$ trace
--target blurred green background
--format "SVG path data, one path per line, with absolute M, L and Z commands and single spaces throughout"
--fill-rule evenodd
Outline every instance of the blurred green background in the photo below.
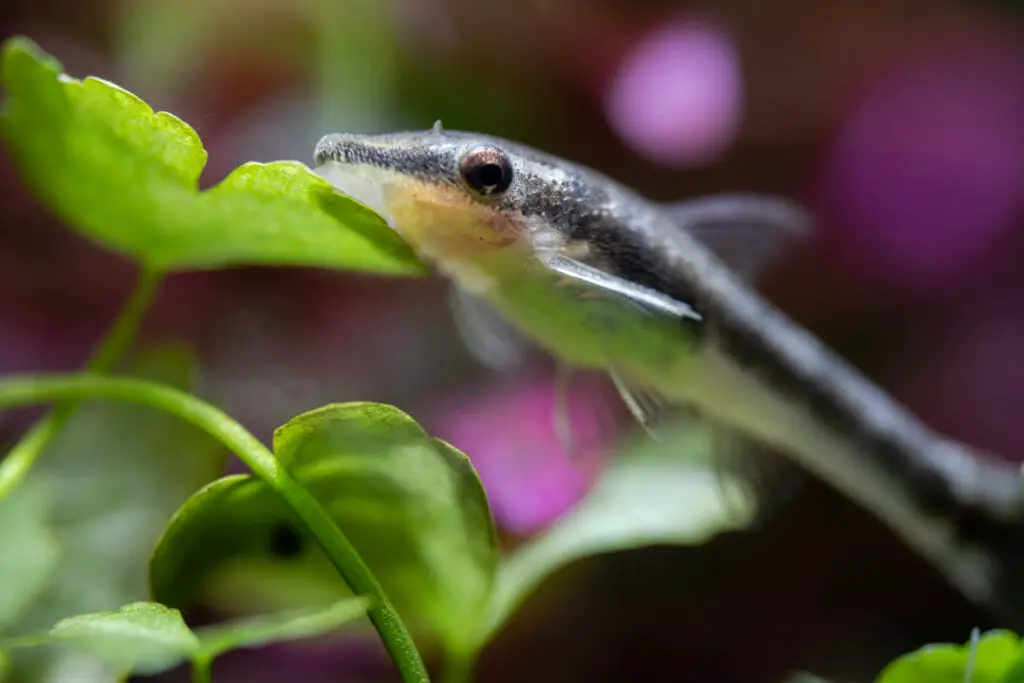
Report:
M 805 202 L 820 219 L 815 241 L 791 255 L 760 284 L 766 296 L 845 355 L 940 431 L 1011 459 L 1024 461 L 1024 274 L 1024 31 L 1013 6 L 943 0 L 810 0 L 767 3 L 592 0 L 101 0 L 0 0 L 0 36 L 28 34 L 75 75 L 110 79 L 195 126 L 211 155 L 202 182 L 208 187 L 245 160 L 310 159 L 317 138 L 332 131 L 372 132 L 443 125 L 514 138 L 599 169 L 653 198 L 668 201 L 715 191 L 771 191 Z M 868 679 L 890 658 L 929 640 L 964 641 L 971 627 L 987 625 L 942 579 L 863 512 L 820 485 L 807 487 L 755 534 L 725 535 L 700 548 L 657 548 L 594 559 L 550 581 L 483 657 L 477 681 L 777 681 L 798 667 L 837 677 Z M 392 280 L 309 270 L 237 269 L 171 277 L 145 327 L 148 342 L 189 348 L 196 365 L 170 369 L 196 378 L 201 390 L 261 437 L 303 409 L 356 398 L 394 403 L 470 454 L 480 471 L 507 544 L 513 545 L 550 524 L 585 495 L 602 458 L 581 470 L 566 461 L 550 423 L 552 368 L 547 358 L 530 358 L 509 374 L 477 364 L 458 340 L 441 280 Z M 132 267 L 71 234 L 27 192 L 6 156 L 0 159 L 0 373 L 78 368 L 115 313 L 133 280 Z M 153 506 L 153 519 L 132 516 L 134 500 L 159 498 L 162 489 L 144 494 L 77 459 L 46 456 L 51 473 L 84 496 L 64 512 L 103 558 L 158 530 L 174 506 Z M 385 681 L 395 677 L 373 644 L 349 640 L 229 656 L 218 681 Z M 159 455 L 181 436 L 124 415 L 66 439 L 119 461 L 106 445 Z M 267 585 L 317 592 L 312 581 L 278 582 L 275 567 L 245 568 L 219 587 L 210 607 L 216 613 L 251 609 L 258 596 L 280 600 Z M 586 417 L 606 409 L 608 388 L 598 380 L 575 387 L 572 400 L 590 439 L 607 444 L 606 420 Z M 77 604 L 75 591 L 97 590 L 105 564 L 68 573 L 63 606 Z M 14 444 L 33 414 L 0 414 L 0 445 Z M 93 680 L 80 670 L 57 680 Z

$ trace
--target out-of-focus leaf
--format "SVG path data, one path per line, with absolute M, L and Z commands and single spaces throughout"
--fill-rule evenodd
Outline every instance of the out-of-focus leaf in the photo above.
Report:
M 229 0 L 177 0 L 171 4 L 160 0 L 135 0 L 122 4 L 114 29 L 115 52 L 120 66 L 135 83 L 143 83 L 159 92 L 178 94 L 191 87 L 191 75 L 203 67 L 203 60 L 210 51 L 255 59 L 258 69 L 261 59 L 284 68 L 292 67 L 310 74 L 315 98 L 307 113 L 313 126 L 323 132 L 340 129 L 370 132 L 394 128 L 397 112 L 393 104 L 398 93 L 397 70 L 401 65 L 401 44 L 395 35 L 392 8 L 378 0 L 347 0 L 342 3 L 320 0 L 294 0 L 285 6 L 272 5 L 271 13 L 263 3 L 255 5 L 245 31 L 238 31 L 237 7 Z M 280 31 L 275 27 L 284 19 L 292 28 L 301 27 L 302 42 L 295 41 L 295 31 Z
M 199 651 L 199 640 L 184 622 L 179 612 L 156 603 L 136 602 L 112 611 L 80 615 L 61 620 L 48 632 L 52 641 L 63 641 L 75 648 L 89 653 L 106 662 L 121 675 L 129 673 L 154 674 L 168 669 L 194 656 Z
M 1002 630 L 994 630 L 981 635 L 976 644 L 969 641 L 965 644 L 937 644 L 924 647 L 900 657 L 887 665 L 876 680 L 880 683 L 1021 683 L 1024 679 L 1024 645 L 1016 634 Z
M 226 27 L 216 22 L 219 3 L 206 0 L 182 0 L 172 3 L 155 0 L 134 0 L 119 6 L 117 19 L 110 25 L 114 49 L 133 83 L 153 83 L 155 88 L 161 91 L 183 90 L 191 85 L 187 76 L 202 69 L 204 59 L 219 35 L 224 41 Z
M 49 447 L 22 486 L 41 481 L 53 493 L 49 520 L 60 548 L 60 560 L 51 584 L 8 631 L 12 634 L 40 631 L 71 615 L 115 609 L 124 604 L 148 598 L 147 581 L 147 558 L 171 515 L 190 494 L 222 473 L 227 455 L 222 446 L 200 430 L 172 416 L 145 407 L 119 402 L 85 402 Z M 151 348 L 129 366 L 126 372 L 187 390 L 191 382 L 192 358 L 182 348 Z M 65 680 L 69 674 L 63 669 L 65 656 L 48 647 L 16 656 L 13 680 L 40 683 Z
M 348 598 L 330 605 L 326 608 L 308 609 L 236 620 L 225 624 L 205 628 L 198 631 L 201 654 L 211 659 L 230 650 L 301 639 L 327 633 L 364 615 L 369 604 L 368 600 L 361 598 Z
M 701 435 L 672 438 L 667 434 L 663 443 L 647 443 L 635 451 L 614 460 L 595 488 L 581 504 L 546 532 L 521 547 L 505 560 L 499 570 L 487 628 L 488 637 L 493 637 L 515 611 L 546 578 L 565 566 L 589 556 L 655 545 L 695 545 L 705 542 L 718 533 L 746 527 L 753 519 L 754 505 L 744 494 L 748 490 L 742 481 L 730 479 L 713 465 Z
M 288 531 L 247 525 L 238 532 L 258 542 L 249 544 L 251 554 L 242 554 L 228 559 L 216 567 L 203 583 L 202 590 L 196 599 L 203 604 L 226 613 L 240 615 L 269 613 L 321 606 L 351 595 L 346 585 L 339 581 L 337 570 L 324 555 L 306 552 L 300 548 L 296 556 L 273 539 L 284 533 L 302 543 L 306 541 L 288 527 Z
M 309 536 L 301 530 L 291 512 L 260 479 L 247 474 L 225 476 L 207 485 L 190 497 L 176 512 L 158 542 L 150 559 L 149 574 L 151 595 L 162 603 L 185 609 L 195 600 L 209 592 L 206 584 L 216 580 L 225 567 L 235 563 L 245 566 L 247 562 L 280 567 L 286 577 L 288 568 L 298 569 L 300 578 L 308 566 L 327 561 Z M 329 574 L 333 580 L 336 600 L 352 594 L 338 581 L 336 569 Z M 235 577 L 229 574 L 230 578 L 223 581 L 225 586 Z M 256 606 L 255 611 L 263 611 L 263 606 Z
M 189 629 L 179 611 L 154 602 L 135 602 L 111 611 L 79 615 L 63 619 L 45 634 L 11 641 L 14 647 L 36 647 L 53 644 L 67 644 L 104 662 L 119 676 L 160 673 L 186 660 L 204 660 L 208 662 L 229 650 L 301 639 L 325 633 L 364 615 L 369 601 L 359 598 L 350 598 L 323 608 L 283 613 L 230 622 L 202 629 L 197 633 Z
M 404 618 L 416 629 L 430 634 L 452 652 L 470 654 L 478 644 L 497 559 L 496 537 L 482 487 L 464 454 L 426 434 L 410 417 L 390 406 L 367 403 L 332 405 L 301 415 L 277 431 L 274 450 L 284 466 L 317 498 L 360 552 Z M 219 565 L 240 555 L 265 556 L 272 545 L 280 554 L 322 556 L 321 552 L 262 481 L 245 476 L 227 477 L 201 490 L 179 510 L 156 549 L 150 566 L 153 597 L 171 605 L 185 606 Z
M 240 611 L 259 613 L 272 610 L 261 600 L 280 600 L 288 609 L 298 605 L 312 607 L 315 600 L 327 597 L 334 601 L 352 594 L 338 579 L 337 572 L 307 534 L 301 530 L 291 512 L 263 482 L 248 474 L 225 476 L 205 486 L 186 501 L 174 515 L 157 544 L 150 560 L 150 586 L 152 595 L 163 603 L 184 608 L 199 598 L 215 598 L 208 583 L 232 592 L 239 577 L 248 578 L 250 588 L 255 581 L 255 606 Z M 250 574 L 268 570 L 289 582 L 304 583 L 321 568 L 325 569 L 323 585 L 308 597 L 303 592 L 296 595 L 263 597 L 259 578 L 253 578 Z M 222 608 L 245 608 L 243 593 L 236 597 L 239 604 L 221 603 Z
M 37 482 L 28 482 L 0 502 L 0 586 L 0 633 L 4 632 L 38 596 L 47 587 L 56 567 L 59 551 L 55 538 L 47 522 L 50 500 L 48 490 Z
M 156 113 L 138 97 L 111 83 L 92 77 L 80 81 L 63 75 L 59 64 L 26 38 L 8 40 L 3 47 L 3 80 L 6 98 L 0 129 L 27 183 L 58 214 L 79 231 L 108 248 L 158 269 L 193 269 L 245 264 L 318 266 L 399 274 L 423 273 L 426 269 L 376 212 L 339 193 L 302 163 L 291 161 L 242 165 L 209 191 L 198 192 L 198 179 L 207 159 L 195 130 L 169 113 Z

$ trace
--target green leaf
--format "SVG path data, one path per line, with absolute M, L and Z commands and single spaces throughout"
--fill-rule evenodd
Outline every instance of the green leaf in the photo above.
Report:
M 106 247 L 159 270 L 210 268 L 247 264 L 313 266 L 371 271 L 399 275 L 424 273 L 426 269 L 376 212 L 341 194 L 302 163 L 291 161 L 244 164 L 210 190 L 198 192 L 198 180 L 207 156 L 194 129 L 167 112 L 156 113 L 141 99 L 113 84 L 97 78 L 73 79 L 62 75 L 60 65 L 25 37 L 6 41 L 3 51 L 3 80 L 6 97 L 0 129 L 27 183 L 55 212 L 83 234 Z
M 31 482 L 18 488 L 8 497 L 0 501 L 0 559 L 0 619 L 0 633 L 4 632 L 40 594 L 49 584 L 57 564 L 59 549 L 52 531 L 47 522 L 47 515 L 50 509 L 50 491 L 37 482 Z
M 157 601 L 184 609 L 197 600 L 213 602 L 223 608 L 256 613 L 299 605 L 312 607 L 317 599 L 339 600 L 352 594 L 338 579 L 337 573 L 306 533 L 299 528 L 296 519 L 275 493 L 254 476 L 241 474 L 223 477 L 198 490 L 175 513 L 154 549 L 149 566 L 150 593 Z M 289 595 L 283 602 L 278 596 L 265 597 L 262 584 L 253 585 L 252 573 L 268 571 L 287 584 L 307 584 L 311 575 L 317 578 L 313 583 L 323 588 L 310 597 Z M 229 590 L 228 600 L 219 600 L 218 590 Z M 248 598 L 256 604 L 245 610 L 248 590 L 253 592 Z M 257 570 L 245 573 L 254 564 Z
M 106 662 L 123 675 L 128 673 L 153 674 L 166 670 L 194 656 L 199 650 L 199 639 L 187 626 L 178 611 L 152 602 L 135 602 L 117 610 L 76 616 L 61 620 L 48 632 L 52 640 L 63 641 Z
M 48 520 L 60 549 L 60 561 L 50 585 L 7 632 L 12 633 L 38 632 L 71 615 L 98 612 L 148 598 L 147 569 L 148 556 L 170 517 L 188 496 L 223 472 L 227 452 L 206 433 L 167 414 L 129 403 L 96 401 L 84 403 L 40 459 L 21 486 L 45 485 L 52 494 Z M 187 389 L 194 373 L 193 360 L 183 348 L 161 347 L 146 350 L 122 372 Z M 40 682 L 64 680 L 60 671 L 64 654 L 46 649 L 16 657 L 14 679 Z
M 274 449 L 283 466 L 321 502 L 370 567 L 405 620 L 440 640 L 451 652 L 468 653 L 477 648 L 498 555 L 495 534 L 483 489 L 467 458 L 452 447 L 427 435 L 411 418 L 393 407 L 369 403 L 332 405 L 299 416 L 277 431 Z M 244 475 L 224 478 L 197 493 L 178 511 L 158 545 L 151 561 L 151 585 L 153 597 L 169 605 L 186 606 L 226 563 L 244 557 L 260 560 L 284 544 L 304 567 L 322 566 L 327 560 L 264 483 Z
M 746 489 L 742 481 L 730 479 L 711 463 L 705 440 L 692 436 L 693 430 L 689 428 L 690 436 L 672 437 L 666 433 L 663 443 L 646 442 L 637 450 L 615 458 L 594 489 L 582 503 L 545 533 L 521 547 L 503 562 L 499 570 L 487 627 L 487 637 L 493 637 L 531 593 L 548 577 L 565 566 L 589 556 L 655 545 L 697 545 L 724 531 L 743 528 L 752 521 L 753 507 L 743 495 Z
M 29 648 L 62 643 L 93 656 L 109 665 L 118 677 L 133 674 L 157 674 L 188 660 L 210 662 L 218 656 L 231 650 L 302 639 L 326 633 L 365 615 L 369 600 L 351 597 L 324 608 L 301 610 L 234 621 L 204 628 L 194 632 L 187 626 L 179 611 L 154 602 L 135 602 L 115 610 L 74 616 L 62 620 L 44 634 L 11 640 L 6 644 L 12 647 Z
M 339 581 L 338 572 L 324 555 L 302 552 L 297 556 L 274 554 L 281 552 L 275 547 L 266 547 L 261 543 L 251 554 L 232 557 L 217 566 L 203 582 L 201 593 L 196 597 L 200 603 L 222 612 L 239 615 L 269 613 L 321 606 L 352 595 L 347 586 Z M 240 532 L 264 539 L 283 530 L 251 529 L 247 526 Z M 294 535 L 303 543 L 301 535 Z M 290 526 L 287 533 L 292 534 Z
M 1024 647 L 1019 636 L 1006 630 L 993 630 L 981 635 L 974 653 L 971 641 L 963 645 L 951 644 L 937 644 L 924 647 L 900 657 L 885 667 L 877 679 L 877 683 L 917 683 L 924 681 L 931 683 L 1019 683 L 1024 680 Z M 971 675 L 967 676 L 969 662 L 971 665 Z
M 474 649 L 491 588 L 498 555 L 496 536 L 484 489 L 466 456 L 445 442 L 430 437 L 412 418 L 392 406 L 370 403 L 348 403 L 329 406 L 300 415 L 275 433 L 274 450 L 283 466 L 301 481 L 317 479 L 332 483 L 333 491 L 324 489 L 327 510 L 338 515 L 339 525 L 356 545 L 397 603 L 414 606 L 450 650 L 460 652 Z
M 200 629 L 197 633 L 200 639 L 202 655 L 210 659 L 231 650 L 302 639 L 330 632 L 347 623 L 364 616 L 370 601 L 362 598 L 348 598 L 330 605 L 326 608 L 307 609 L 237 620 L 220 625 Z

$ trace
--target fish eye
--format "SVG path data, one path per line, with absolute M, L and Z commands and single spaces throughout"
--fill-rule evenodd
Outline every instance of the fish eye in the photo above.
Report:
M 492 147 L 481 147 L 469 151 L 462 159 L 460 163 L 460 173 L 463 181 L 470 190 L 484 197 L 493 197 L 506 191 L 511 184 L 513 172 L 510 161 L 502 151 Z

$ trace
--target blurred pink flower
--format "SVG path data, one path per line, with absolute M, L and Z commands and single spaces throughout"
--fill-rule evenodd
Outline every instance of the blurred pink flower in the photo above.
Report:
M 606 94 L 606 113 L 612 128 L 635 151 L 653 161 L 669 166 L 686 166 L 707 163 L 721 153 L 734 139 L 741 117 L 742 84 L 739 61 L 731 41 L 721 28 L 706 22 L 687 21 L 669 23 L 643 39 L 624 59 Z
M 1024 51 L 1017 45 L 995 40 L 968 48 L 946 48 L 894 69 L 880 80 L 846 119 L 826 166 L 823 195 L 826 223 L 834 227 L 840 249 L 865 277 L 916 295 L 937 295 L 979 266 L 998 240 L 1013 224 L 1024 199 L 1024 72 L 1020 68 Z
M 566 403 L 572 427 L 572 444 L 575 452 L 571 457 L 566 453 L 555 426 L 556 394 L 552 378 L 532 376 L 517 381 L 505 380 L 447 401 L 430 420 L 430 431 L 467 453 L 478 472 L 488 495 L 496 523 L 512 533 L 529 534 L 541 530 L 572 509 L 589 490 L 603 463 L 615 434 L 616 416 L 612 413 L 607 386 L 583 377 L 575 378 L 570 384 Z

